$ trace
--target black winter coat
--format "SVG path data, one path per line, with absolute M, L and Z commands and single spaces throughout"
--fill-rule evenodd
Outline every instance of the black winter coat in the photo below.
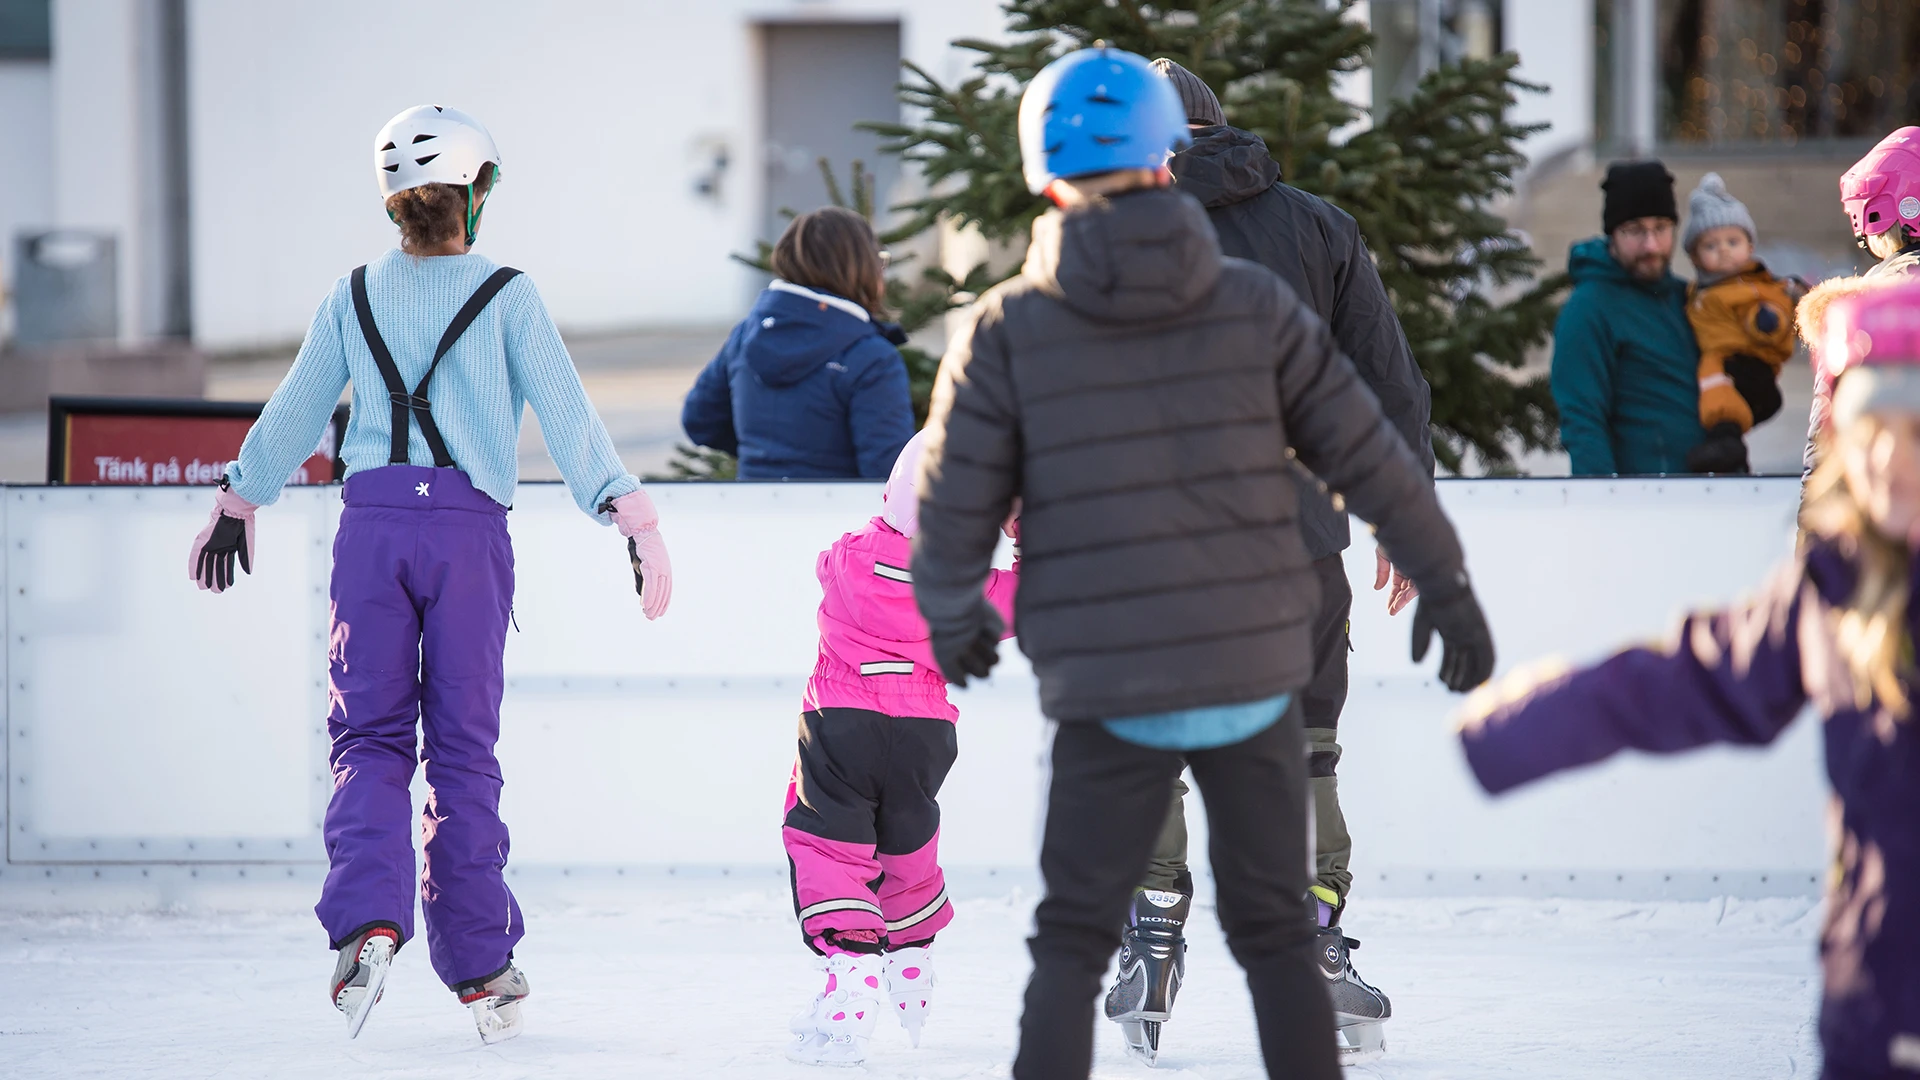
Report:
M 1281 279 L 1254 263 L 1224 258 L 1201 204 L 1172 190 L 1154 189 L 1040 217 L 1022 274 L 984 294 L 945 355 L 933 395 L 912 571 L 920 607 L 937 636 L 979 626 L 983 583 L 1000 528 L 1016 496 L 1022 498 L 1022 582 L 1015 613 L 1020 642 L 1039 678 L 1043 712 L 1060 721 L 1088 721 L 1259 700 L 1304 687 L 1313 667 L 1308 625 L 1321 597 L 1298 521 L 1295 454 L 1377 529 L 1392 559 L 1431 598 L 1455 594 L 1464 584 L 1461 549 L 1425 472 L 1320 321 Z
M 1193 146 L 1175 155 L 1170 164 L 1181 191 L 1199 200 L 1207 209 L 1225 255 L 1257 262 L 1278 274 L 1331 329 L 1334 340 L 1378 398 L 1383 412 L 1402 434 L 1430 476 L 1435 466 L 1430 427 L 1431 391 L 1415 361 L 1378 272 L 1353 218 L 1324 200 L 1280 182 L 1279 169 L 1259 136 L 1231 127 L 1196 129 Z M 1310 554 L 1317 559 L 1343 551 L 1351 543 L 1348 515 L 1336 510 L 1318 482 L 1302 476 L 1301 526 Z

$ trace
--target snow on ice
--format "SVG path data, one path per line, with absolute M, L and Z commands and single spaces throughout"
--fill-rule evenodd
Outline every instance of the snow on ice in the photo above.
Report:
M 0 1072 L 11 1078 L 514 1078 L 820 1078 L 838 1074 L 785 1062 L 786 1021 L 817 987 L 782 887 L 721 879 L 638 883 L 562 900 L 526 890 L 529 933 L 517 956 L 532 985 L 524 1037 L 490 1049 L 479 1044 L 466 1011 L 433 979 L 421 940 L 402 950 L 382 1001 L 359 1040 L 350 1042 L 325 993 L 333 959 L 313 918 L 288 903 L 270 910 L 105 914 L 0 913 Z M 1361 899 L 1350 917 L 1359 971 L 1393 998 L 1387 1057 L 1347 1075 L 1383 1079 L 1814 1076 L 1819 1066 L 1814 1031 L 1818 905 L 1810 900 L 1664 902 L 1444 899 Z M 863 1075 L 892 1080 L 1007 1077 L 1024 979 L 1030 890 L 974 889 L 936 945 L 940 990 L 921 1050 L 883 1021 Z M 1156 1071 L 1126 1059 L 1117 1027 L 1100 1021 L 1096 1078 L 1228 1080 L 1261 1077 L 1247 995 L 1209 910 L 1195 911 L 1188 977 Z

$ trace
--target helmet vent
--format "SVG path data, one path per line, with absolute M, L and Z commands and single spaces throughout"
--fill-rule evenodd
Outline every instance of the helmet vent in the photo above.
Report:
M 1870 212 L 1867 217 L 1868 222 L 1877 222 L 1881 216 L 1879 212 Z
M 395 143 L 390 141 L 380 148 L 382 152 L 395 150 L 397 148 Z
M 416 144 L 436 138 L 436 135 L 429 133 L 422 133 L 415 136 L 410 142 Z
M 1122 144 L 1128 141 L 1127 136 L 1115 136 L 1108 135 L 1104 136 L 1095 136 L 1094 140 L 1098 145 L 1105 146 L 1113 146 Z
M 1087 99 L 1090 103 L 1108 105 L 1122 105 L 1126 103 L 1103 92 L 1098 92 Z
M 381 167 L 386 171 L 392 173 L 398 171 L 399 165 L 397 164 L 389 164 Z
M 440 156 L 438 153 L 428 155 L 415 159 L 416 166 L 424 166 Z

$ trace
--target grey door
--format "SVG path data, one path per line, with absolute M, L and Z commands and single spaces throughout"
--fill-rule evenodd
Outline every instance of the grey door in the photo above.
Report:
M 879 137 L 852 127 L 865 120 L 897 121 L 901 113 L 894 89 L 900 77 L 900 30 L 898 22 L 877 23 L 763 24 L 766 202 L 763 221 L 764 237 L 771 243 L 785 226 L 782 208 L 802 213 L 831 203 L 816 163 L 823 155 L 831 162 L 844 191 L 853 160 L 860 160 L 876 177 L 877 205 L 883 209 L 892 202 L 891 188 L 898 174 L 895 159 L 878 153 Z

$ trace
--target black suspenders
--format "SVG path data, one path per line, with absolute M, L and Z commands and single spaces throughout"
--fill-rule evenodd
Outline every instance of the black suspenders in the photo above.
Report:
M 390 464 L 407 464 L 411 416 L 416 419 L 433 455 L 436 468 L 456 467 L 431 414 L 427 390 L 440 361 L 498 292 L 522 271 L 502 266 L 484 281 L 460 309 L 441 338 L 430 365 L 416 389 L 409 393 L 396 365 L 377 328 L 367 297 L 364 264 L 351 273 L 352 300 L 365 341 L 388 389 L 392 407 Z

